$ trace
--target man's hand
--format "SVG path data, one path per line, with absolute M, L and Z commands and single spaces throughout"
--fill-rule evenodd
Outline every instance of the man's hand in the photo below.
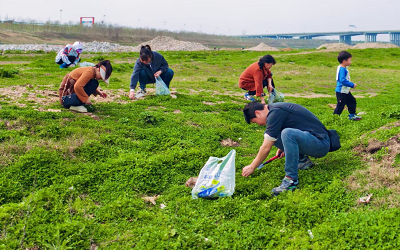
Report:
M 100 92 L 100 96 L 103 98 L 106 98 L 108 95 L 104 92 Z
M 250 165 L 247 166 L 242 169 L 242 176 L 247 177 L 253 173 L 255 169 L 256 168 L 254 168 Z
M 354 87 L 352 88 L 356 88 L 357 84 L 355 83 L 354 82 Z
M 134 91 L 130 91 L 129 98 L 132 100 L 136 99 L 135 98 L 135 92 Z
M 162 73 L 162 71 L 160 70 L 154 73 L 154 77 L 159 77 Z
M 265 99 L 264 95 L 263 97 L 262 95 L 260 99 L 261 99 L 261 104 L 266 104 Z
M 286 156 L 285 155 L 285 154 L 282 150 L 278 149 L 276 155 L 277 156 L 279 157 L 276 159 L 280 159 Z
M 72 67 L 72 68 L 76 66 L 75 64 L 71 64 L 71 65 L 68 66 L 71 67 Z

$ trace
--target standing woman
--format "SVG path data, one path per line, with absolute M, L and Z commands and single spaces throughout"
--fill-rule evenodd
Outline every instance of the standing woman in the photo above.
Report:
M 56 57 L 55 62 L 61 66 L 58 68 L 63 68 L 74 67 L 79 63 L 80 59 L 79 57 L 82 52 L 83 48 L 82 42 L 76 41 L 73 45 L 69 44 L 66 45 L 63 49 L 59 51 Z
M 243 89 L 249 91 L 243 96 L 247 100 L 255 101 L 254 95 L 261 98 L 261 103 L 265 105 L 265 94 L 262 88 L 267 87 L 269 93 L 271 93 L 275 87 L 273 82 L 271 68 L 276 62 L 274 58 L 270 55 L 264 55 L 259 61 L 252 64 L 240 75 L 239 82 L 239 87 Z
M 132 76 L 131 77 L 129 99 L 135 99 L 135 90 L 139 80 L 140 89 L 137 94 L 136 98 L 138 98 L 146 95 L 146 84 L 155 83 L 155 78 L 160 76 L 168 88 L 171 81 L 174 75 L 174 73 L 168 66 L 167 62 L 162 55 L 157 52 L 151 50 L 149 45 L 141 46 L 140 55 L 138 59 L 135 64 Z
M 101 79 L 108 85 L 112 71 L 112 67 L 109 60 L 104 60 L 94 66 L 84 67 L 78 68 L 67 74 L 66 74 L 61 83 L 59 90 L 59 97 L 61 105 L 72 110 L 80 112 L 87 112 L 85 105 L 91 105 L 91 100 L 90 102 L 89 96 L 93 94 L 95 96 L 99 95 L 104 98 L 106 98 L 107 94 L 103 92 L 98 88 L 99 84 L 98 80 Z

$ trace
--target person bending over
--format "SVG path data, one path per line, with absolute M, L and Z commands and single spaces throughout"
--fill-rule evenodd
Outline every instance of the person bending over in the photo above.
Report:
M 276 103 L 268 105 L 262 104 L 258 102 L 251 102 L 243 108 L 244 117 L 247 123 L 256 123 L 261 126 L 266 126 L 263 143 L 256 157 L 251 164 L 242 169 L 242 176 L 247 177 L 267 158 L 273 145 L 278 148 L 276 155 L 279 159 L 285 156 L 285 176 L 280 186 L 272 189 L 272 195 L 278 195 L 282 192 L 289 190 L 293 191 L 299 186 L 298 170 L 306 169 L 314 165 L 308 156 L 319 158 L 326 156 L 330 149 L 330 139 L 325 127 L 315 115 L 301 105 L 290 103 Z

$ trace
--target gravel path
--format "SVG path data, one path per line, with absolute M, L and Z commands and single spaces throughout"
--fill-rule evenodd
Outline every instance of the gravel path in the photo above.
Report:
M 210 50 L 209 48 L 199 43 L 193 42 L 182 41 L 176 40 L 172 38 L 163 36 L 159 36 L 138 46 L 122 46 L 116 43 L 102 42 L 92 41 L 94 42 L 83 43 L 83 51 L 90 52 L 139 52 L 141 45 L 149 44 L 153 50 L 158 51 L 189 51 Z M 0 45 L 0 51 L 10 50 L 13 51 L 42 51 L 49 52 L 53 51 L 58 52 L 65 46 L 61 45 L 33 44 L 6 44 L 4 45 Z

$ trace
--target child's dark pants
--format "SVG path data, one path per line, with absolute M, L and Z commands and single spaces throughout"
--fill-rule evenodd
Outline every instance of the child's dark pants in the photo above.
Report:
M 337 105 L 335 109 L 333 114 L 338 114 L 339 116 L 342 112 L 345 106 L 346 105 L 347 105 L 349 113 L 351 114 L 355 114 L 356 112 L 356 100 L 353 95 L 349 92 L 348 94 L 336 92 L 337 101 Z

